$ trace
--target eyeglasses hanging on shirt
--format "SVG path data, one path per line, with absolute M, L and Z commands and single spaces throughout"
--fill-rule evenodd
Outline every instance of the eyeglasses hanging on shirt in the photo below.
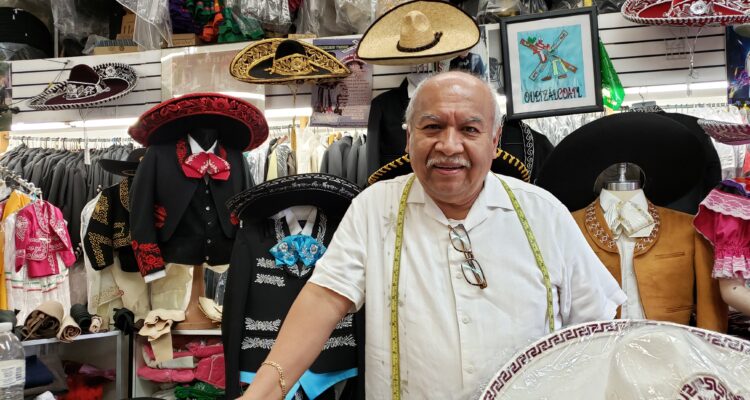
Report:
M 481 266 L 474 256 L 469 236 L 463 224 L 459 224 L 455 227 L 450 226 L 449 237 L 454 249 L 462 253 L 465 257 L 465 261 L 461 263 L 462 272 L 466 281 L 473 286 L 477 286 L 482 289 L 487 288 L 487 282 Z

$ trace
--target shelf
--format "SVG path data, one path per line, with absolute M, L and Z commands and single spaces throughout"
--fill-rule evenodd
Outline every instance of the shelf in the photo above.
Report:
M 121 331 L 117 330 L 112 330 L 114 331 L 109 331 L 100 333 L 86 334 L 80 335 L 73 340 L 75 341 L 88 340 L 109 337 L 115 337 L 121 334 Z M 65 343 L 55 338 L 50 338 L 46 339 L 40 339 L 24 341 L 21 342 L 24 347 L 58 343 Z
M 196 336 L 200 335 L 215 336 L 221 336 L 221 329 L 215 329 L 193 330 L 177 330 L 172 330 L 172 335 L 192 335 Z

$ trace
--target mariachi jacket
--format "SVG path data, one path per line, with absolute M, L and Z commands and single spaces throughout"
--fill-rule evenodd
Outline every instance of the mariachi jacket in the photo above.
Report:
M 58 254 L 65 266 L 71 266 L 75 261 L 75 256 L 66 223 L 60 210 L 49 202 L 39 200 L 18 211 L 16 222 L 15 242 L 16 250 L 16 273 L 26 264 L 28 276 L 32 278 L 40 278 L 61 273 L 57 258 Z
M 692 227 L 692 215 L 649 204 L 649 212 L 655 221 L 655 225 L 650 236 L 636 240 L 633 264 L 644 313 L 647 319 L 665 321 L 688 325 L 695 313 L 695 326 L 715 331 L 726 332 L 728 322 L 727 317 L 728 308 L 721 298 L 717 281 L 711 277 L 713 255 L 709 243 Z M 617 281 L 621 284 L 620 258 L 616 241 L 606 222 L 598 198 L 584 209 L 573 212 L 573 216 L 595 253 Z
M 241 395 L 239 384 L 242 373 L 255 373 L 267 356 L 279 332 L 281 326 L 292 304 L 314 271 L 314 264 L 308 267 L 300 262 L 290 267 L 278 266 L 270 250 L 283 238 L 291 234 L 285 218 L 276 216 L 270 219 L 248 221 L 243 218 L 243 228 L 239 230 L 232 255 L 224 301 L 222 320 L 222 336 L 226 354 L 231 356 L 225 357 L 226 390 L 228 398 L 235 398 Z M 300 380 L 304 389 L 309 390 L 304 382 L 310 373 L 325 374 L 335 382 L 352 378 L 340 399 L 350 400 L 363 398 L 362 381 L 352 377 L 356 375 L 361 376 L 363 369 L 364 315 L 361 311 L 356 314 L 347 314 L 337 325 L 320 354 Z M 330 218 L 318 210 L 311 236 L 324 246 L 329 244 L 338 225 L 338 218 Z M 323 383 L 317 378 L 318 389 L 329 388 L 315 398 L 322 399 L 333 399 L 330 379 Z
M 103 189 L 96 204 L 83 240 L 84 249 L 92 263 L 92 269 L 101 270 L 114 263 L 115 253 L 120 261 L 121 269 L 126 272 L 135 272 L 139 271 L 131 245 L 129 195 L 132 178 L 125 178 L 119 184 Z
M 131 190 L 130 207 L 131 211 L 130 220 L 132 245 L 140 272 L 144 276 L 164 270 L 166 262 L 201 266 L 205 261 L 211 265 L 228 264 L 231 245 L 227 251 L 225 246 L 217 253 L 226 253 L 226 260 L 211 260 L 202 252 L 207 251 L 206 242 L 212 242 L 212 238 L 207 238 L 205 232 L 218 230 L 221 241 L 233 240 L 237 228 L 225 205 L 227 200 L 234 195 L 251 186 L 250 174 L 239 150 L 222 148 L 220 140 L 214 152 L 230 164 L 230 174 L 226 181 L 212 179 L 188 178 L 181 168 L 182 163 L 191 154 L 186 135 L 175 143 L 153 145 L 149 147 L 138 167 Z M 204 231 L 199 225 L 203 222 L 187 219 L 195 219 L 196 199 L 206 203 L 205 208 L 213 219 Z

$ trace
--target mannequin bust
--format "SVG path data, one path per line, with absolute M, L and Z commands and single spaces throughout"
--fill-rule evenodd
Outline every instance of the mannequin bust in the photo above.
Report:
M 214 128 L 206 126 L 198 126 L 197 128 L 193 129 L 189 136 L 193 138 L 203 149 L 207 151 L 217 141 L 219 134 L 218 130 Z

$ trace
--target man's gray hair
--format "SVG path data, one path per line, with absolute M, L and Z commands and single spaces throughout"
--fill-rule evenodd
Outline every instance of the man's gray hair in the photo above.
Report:
M 492 95 L 492 99 L 494 111 L 494 115 L 492 127 L 492 137 L 494 138 L 503 124 L 504 115 L 500 106 L 496 93 L 495 88 L 487 82 L 477 77 L 477 79 L 484 84 Z M 414 107 L 415 99 L 417 98 L 425 84 L 434 78 L 446 73 L 444 72 L 431 75 L 431 76 L 423 80 L 418 84 L 411 97 L 405 112 L 404 120 L 407 126 L 410 128 L 412 127 L 412 119 L 414 116 Z M 474 75 L 466 73 L 464 74 L 475 77 Z M 449 71 L 453 73 L 457 71 Z

